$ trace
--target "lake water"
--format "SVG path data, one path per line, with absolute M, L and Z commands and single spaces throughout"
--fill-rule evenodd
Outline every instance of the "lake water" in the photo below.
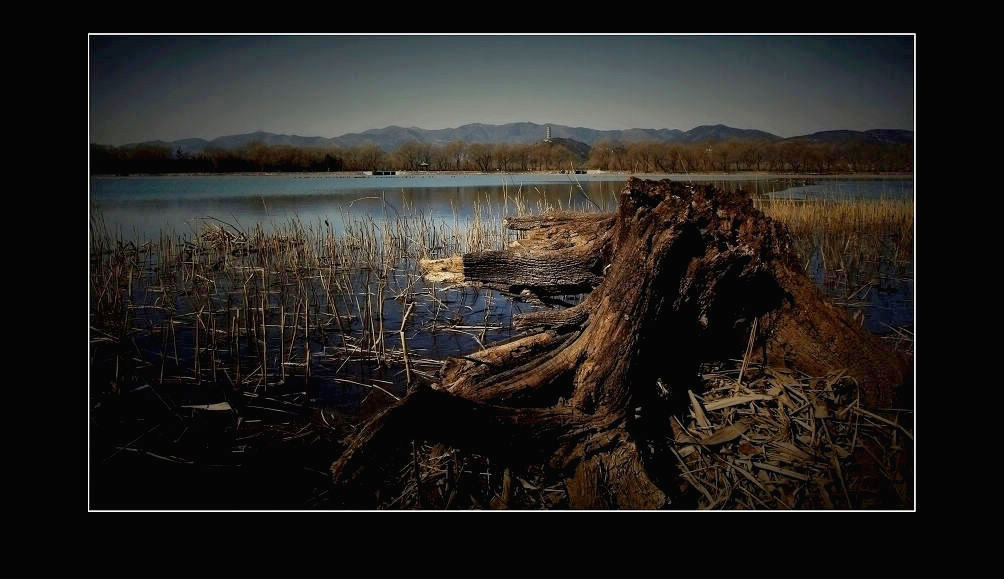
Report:
M 90 198 L 92 213 L 101 215 L 110 232 L 130 241 L 156 240 L 162 232 L 190 237 L 209 216 L 245 228 L 259 222 L 266 229 L 297 216 L 306 226 L 329 220 L 334 230 L 342 229 L 345 219 L 370 216 L 376 220 L 414 213 L 462 225 L 470 220 L 476 202 L 490 201 L 494 213 L 514 213 L 513 200 L 519 195 L 529 209 L 537 210 L 544 205 L 563 208 L 613 210 L 627 176 L 620 174 L 595 174 L 583 175 L 537 174 L 511 175 L 487 174 L 367 177 L 344 177 L 279 175 L 271 176 L 186 176 L 92 177 Z M 670 175 L 675 180 L 709 183 L 727 189 L 794 199 L 819 198 L 912 199 L 915 185 L 912 178 L 824 178 L 812 177 L 751 179 L 747 176 L 704 176 Z M 859 307 L 864 307 L 865 325 L 875 333 L 889 332 L 888 326 L 913 325 L 913 287 L 911 262 L 909 275 L 894 274 L 882 277 L 881 283 L 856 298 Z M 811 261 L 809 275 L 834 299 L 838 292 L 828 285 L 817 258 Z M 440 350 L 444 343 L 421 344 L 434 356 L 444 354 Z M 446 341 L 470 342 L 466 335 L 454 335 Z M 445 350 L 463 349 L 460 344 L 452 343 Z M 484 312 L 484 302 L 470 305 Z
M 200 220 L 210 216 L 245 226 L 258 222 L 267 228 L 295 216 L 308 224 L 328 219 L 338 229 L 344 215 L 381 217 L 418 210 L 434 218 L 465 220 L 470 217 L 475 201 L 489 201 L 511 211 L 512 199 L 518 192 L 532 210 L 539 202 L 562 208 L 585 209 L 595 205 L 611 211 L 627 177 L 622 174 L 595 174 L 574 176 L 592 203 L 584 199 L 570 174 L 483 175 L 356 177 L 296 176 L 192 176 L 92 177 L 91 182 L 91 207 L 100 211 L 110 231 L 129 239 L 156 239 L 161 232 L 189 235 L 199 228 Z M 671 174 L 672 179 L 714 184 L 731 190 L 741 189 L 755 195 L 775 195 L 796 198 L 909 198 L 913 196 L 913 179 L 768 178 L 698 177 Z

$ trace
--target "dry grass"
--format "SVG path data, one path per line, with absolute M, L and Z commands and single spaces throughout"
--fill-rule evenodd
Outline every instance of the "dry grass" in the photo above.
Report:
M 807 264 L 819 252 L 825 270 L 843 270 L 868 262 L 877 262 L 886 258 L 899 267 L 912 261 L 914 205 L 912 200 L 812 200 L 800 201 L 754 198 L 754 205 L 767 215 L 784 223 L 788 228 L 796 242 L 796 249 Z
M 861 407 L 855 381 L 839 370 L 825 377 L 810 377 L 785 369 L 748 367 L 741 385 L 737 379 L 739 369 L 704 374 L 706 389 L 704 396 L 692 394 L 689 416 L 672 419 L 675 450 L 684 480 L 700 494 L 699 507 L 705 509 L 809 509 L 912 508 L 912 411 L 901 409 L 869 411 Z
M 913 201 L 904 199 L 850 200 L 790 200 L 778 198 L 754 198 L 754 205 L 769 216 L 784 222 L 795 236 L 803 236 L 823 232 L 845 231 L 883 233 L 897 233 L 901 235 L 912 235 L 914 207 Z
M 259 223 L 246 228 L 209 218 L 191 239 L 161 234 L 157 240 L 127 240 L 111 235 L 97 213 L 91 223 L 91 322 L 95 343 L 145 341 L 148 351 L 126 359 L 160 366 L 159 380 L 165 379 L 170 357 L 177 372 L 184 366 L 186 379 L 210 379 L 266 386 L 284 381 L 291 372 L 310 378 L 311 364 L 338 347 L 381 365 L 403 359 L 403 352 L 387 346 L 398 340 L 383 322 L 399 323 L 405 307 L 419 300 L 427 307 L 416 309 L 415 321 L 423 323 L 423 312 L 434 311 L 433 328 L 443 327 L 438 317 L 446 305 L 438 298 L 442 288 L 423 286 L 417 265 L 420 260 L 454 257 L 466 252 L 505 249 L 519 233 L 504 228 L 505 217 L 552 211 L 558 208 L 541 204 L 530 210 L 520 188 L 512 193 L 506 188 L 503 204 L 477 201 L 471 217 L 462 223 L 455 212 L 452 224 L 406 206 L 380 221 L 341 214 L 342 227 L 337 230 L 326 220 L 308 224 L 294 218 L 265 230 Z M 909 201 L 821 201 L 755 200 L 760 209 L 789 226 L 808 272 L 846 307 L 864 306 L 870 288 L 890 280 L 897 283 L 912 277 L 913 204 Z M 437 283 L 457 283 L 446 276 Z
M 856 509 L 910 509 L 913 505 L 912 470 L 913 447 L 912 412 L 907 409 L 884 409 L 871 411 L 861 407 L 855 381 L 839 370 L 823 377 L 809 377 L 785 368 L 766 368 L 737 361 L 731 369 L 710 370 L 702 376 L 704 396 L 690 392 L 691 405 L 669 419 L 673 436 L 668 442 L 667 458 L 679 464 L 679 497 L 686 497 L 678 507 L 723 510 Z M 479 455 L 441 444 L 419 443 L 410 455 L 400 460 L 401 469 L 385 482 L 392 488 L 380 508 L 484 509 L 489 508 L 545 509 L 568 508 L 568 492 L 563 474 L 536 467 L 514 469 Z
M 399 338 L 405 328 L 396 328 L 408 306 L 419 305 L 409 324 L 420 329 L 430 323 L 434 331 L 451 325 L 439 316 L 462 319 L 462 313 L 451 314 L 441 287 L 425 287 L 416 264 L 421 260 L 507 247 L 515 234 L 502 227 L 504 218 L 529 212 L 519 190 L 501 206 L 487 198 L 475 205 L 472 217 L 461 222 L 455 213 L 453 223 L 429 217 L 411 207 L 384 207 L 385 220 L 343 214 L 337 230 L 327 219 L 308 224 L 296 218 L 264 228 L 260 223 L 245 228 L 216 218 L 205 218 L 195 236 L 185 237 L 162 234 L 155 240 L 127 240 L 109 232 L 99 212 L 95 212 L 91 222 L 90 315 L 96 361 L 112 355 L 116 381 L 124 373 L 158 367 L 157 380 L 220 381 L 258 388 L 284 384 L 293 374 L 308 382 L 324 359 L 362 361 L 384 367 L 405 362 Z M 410 372 L 421 376 L 430 363 L 412 355 Z M 131 342 L 138 342 L 134 352 L 127 351 Z
M 851 315 L 863 323 L 865 309 L 872 306 L 871 293 L 876 290 L 895 293 L 903 291 L 904 285 L 913 280 L 914 205 L 912 200 L 890 199 L 866 200 L 811 200 L 797 201 L 782 199 L 754 198 L 754 204 L 767 215 L 784 223 L 792 234 L 795 249 L 806 272 L 836 304 L 846 307 Z

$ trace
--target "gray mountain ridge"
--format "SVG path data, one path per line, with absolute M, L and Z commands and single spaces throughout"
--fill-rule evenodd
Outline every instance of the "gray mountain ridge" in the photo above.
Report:
M 145 145 L 165 146 L 191 154 L 210 148 L 234 150 L 259 142 L 269 145 L 284 145 L 307 148 L 322 147 L 336 147 L 343 148 L 366 145 L 376 145 L 388 152 L 408 142 L 416 141 L 424 144 L 441 145 L 458 140 L 469 143 L 514 144 L 533 144 L 543 140 L 547 125 L 527 122 L 496 125 L 473 123 L 454 128 L 433 129 L 393 126 L 346 134 L 332 138 L 278 134 L 260 131 L 250 133 L 222 136 L 211 140 L 191 138 L 167 142 L 160 140 L 129 144 L 122 147 Z M 882 144 L 909 144 L 913 142 L 913 130 L 877 129 L 866 131 L 834 130 L 787 138 L 754 129 L 739 129 L 720 124 L 699 126 L 687 131 L 676 129 L 650 129 L 602 130 L 551 124 L 552 138 L 576 141 L 591 146 L 600 141 L 609 141 L 625 143 L 646 142 L 691 144 L 720 141 L 757 141 L 772 142 L 833 143 L 860 142 Z

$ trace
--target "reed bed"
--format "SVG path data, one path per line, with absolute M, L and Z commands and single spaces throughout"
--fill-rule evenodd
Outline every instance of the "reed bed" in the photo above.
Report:
M 92 222 L 89 283 L 90 311 L 91 445 L 98 491 L 115 488 L 130 477 L 142 476 L 145 488 L 108 492 L 98 504 L 129 507 L 127 497 L 139 492 L 138 507 L 160 496 L 165 503 L 214 500 L 221 505 L 325 506 L 331 455 L 362 420 L 400 398 L 416 380 L 431 381 L 447 355 L 467 352 L 509 335 L 512 303 L 477 289 L 424 284 L 414 264 L 422 257 L 466 252 L 467 232 L 416 214 L 381 222 L 372 219 L 348 220 L 337 232 L 329 222 L 307 224 L 295 219 L 267 230 L 209 220 L 190 238 L 161 235 L 156 240 L 126 240 L 108 233 L 98 215 Z M 212 496 L 211 490 L 185 495 L 168 484 L 148 483 L 157 480 L 199 480 L 195 485 L 219 488 L 230 472 L 248 484 Z M 269 448 L 283 448 L 281 456 L 269 453 Z
M 431 381 L 446 356 L 466 353 L 510 335 L 512 312 L 520 309 L 509 298 L 475 288 L 424 282 L 417 267 L 418 260 L 506 246 L 501 219 L 526 212 L 526 202 L 518 194 L 503 208 L 486 200 L 469 219 L 435 220 L 410 207 L 383 207 L 384 218 L 339 216 L 310 223 L 294 218 L 267 226 L 206 217 L 192 235 L 161 234 L 155 239 L 128 239 L 110 232 L 99 211 L 93 213 L 90 228 L 89 306 L 92 431 L 96 464 L 103 470 L 130 459 L 185 466 L 205 463 L 236 468 L 250 463 L 254 449 L 263 445 L 315 445 L 323 439 L 337 446 L 361 420 L 403 396 L 414 381 Z
M 824 287 L 825 292 L 839 304 L 852 308 L 871 305 L 867 299 L 872 291 L 899 287 L 913 279 L 914 205 L 912 200 L 897 199 L 797 200 L 754 196 L 754 205 L 767 215 L 784 223 L 789 229 L 807 274 Z
M 383 200 L 379 217 L 356 217 L 343 210 L 334 226 L 328 219 L 249 225 L 206 217 L 192 235 L 161 234 L 155 239 L 128 239 L 110 232 L 99 211 L 91 214 L 89 258 L 91 388 L 98 464 L 114 463 L 130 455 L 165 464 L 191 465 L 205 459 L 206 448 L 215 448 L 211 461 L 236 468 L 248 461 L 252 448 L 263 443 L 315 449 L 321 441 L 338 446 L 363 418 L 403 396 L 414 380 L 432 381 L 445 356 L 461 355 L 511 335 L 511 315 L 529 307 L 496 292 L 423 280 L 417 262 L 479 251 L 504 249 L 520 234 L 504 228 L 504 218 L 564 209 L 593 210 L 570 185 L 568 201 L 528 203 L 522 187 L 506 188 L 502 203 L 479 199 L 468 218 L 434 219 L 413 207 L 392 207 Z M 898 425 L 909 416 L 900 411 L 876 417 L 863 413 L 846 378 L 827 377 L 822 382 L 755 367 L 743 387 L 727 386 L 726 373 L 710 374 L 708 394 L 695 398 L 708 424 L 676 419 L 679 457 L 709 508 L 867 507 L 866 478 L 888 474 L 890 488 L 902 490 L 902 481 L 893 480 L 910 438 Z M 805 202 L 754 200 L 767 214 L 788 224 L 808 270 L 822 276 L 848 308 L 865 304 L 870 290 L 912 278 L 912 201 Z M 561 508 L 568 494 L 540 471 L 510 472 L 485 458 L 419 443 L 401 478 L 401 490 L 385 506 Z M 317 486 L 303 504 L 326 507 L 325 453 L 310 467 Z M 854 471 L 844 453 L 873 453 L 879 474 Z M 712 445 L 706 438 L 746 422 L 750 425 L 735 439 Z M 913 348 L 910 328 L 896 328 L 886 337 L 902 348 Z M 217 424 L 218 442 L 204 443 L 207 422 Z M 737 397 L 753 397 L 745 403 L 716 407 Z
M 329 362 L 365 363 L 381 368 L 405 364 L 406 329 L 416 336 L 426 330 L 466 334 L 481 346 L 489 331 L 509 326 L 508 319 L 482 323 L 480 333 L 469 318 L 475 308 L 453 294 L 478 291 L 424 281 L 415 265 L 420 259 L 452 257 L 470 251 L 502 250 L 520 234 L 504 229 L 504 218 L 561 209 L 540 201 L 532 208 L 519 187 L 507 188 L 501 205 L 486 195 L 462 223 L 455 209 L 453 221 L 431 219 L 413 207 L 394 208 L 383 202 L 383 219 L 340 214 L 341 227 L 336 229 L 326 218 L 310 224 L 295 218 L 266 228 L 260 224 L 245 227 L 208 217 L 194 236 L 161 235 L 155 240 L 127 240 L 109 233 L 99 212 L 91 222 L 90 312 L 95 361 L 115 364 L 114 377 L 131 369 L 156 369 L 156 380 L 208 380 L 261 387 L 284 384 L 292 375 L 306 382 Z M 863 321 L 873 293 L 902 286 L 912 278 L 913 201 L 797 201 L 754 197 L 754 203 L 768 215 L 788 224 L 807 272 L 838 302 Z M 891 326 L 897 346 L 912 347 L 910 330 Z M 417 374 L 434 364 L 413 354 Z M 578 192 L 570 186 L 568 205 L 576 203 Z M 506 299 L 487 291 L 480 301 Z M 404 383 L 410 382 L 411 368 L 406 368 Z M 110 355 L 110 343 L 122 350 Z M 104 352 L 114 360 L 99 359 Z M 402 314 L 411 307 L 410 319 Z
M 178 378 L 248 384 L 263 387 L 283 384 L 291 374 L 310 380 L 314 362 L 339 354 L 381 365 L 404 361 L 400 338 L 411 323 L 449 326 L 439 317 L 465 319 L 465 313 L 455 317 L 446 303 L 467 301 L 443 296 L 444 290 L 463 295 L 471 289 L 426 287 L 415 265 L 419 259 L 503 247 L 507 244 L 498 210 L 487 204 L 476 211 L 473 221 L 455 228 L 416 214 L 379 223 L 372 218 L 346 220 L 337 232 L 328 221 L 308 225 L 294 218 L 267 231 L 259 223 L 246 230 L 216 219 L 207 220 L 196 237 L 185 239 L 162 235 L 155 241 L 123 241 L 102 231 L 100 218 L 93 220 L 90 280 L 92 332 L 94 345 L 143 341 L 146 351 L 138 345 L 129 359 L 142 364 L 160 364 L 161 370 L 183 371 Z M 416 308 L 412 319 L 403 315 L 408 308 Z M 392 332 L 387 320 L 401 325 Z M 412 365 L 424 365 L 419 356 Z

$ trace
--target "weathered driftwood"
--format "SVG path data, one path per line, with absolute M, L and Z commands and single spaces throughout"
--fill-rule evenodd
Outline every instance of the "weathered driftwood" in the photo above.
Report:
M 515 242 L 505 251 L 488 251 L 464 255 L 462 259 L 422 260 L 422 268 L 438 280 L 442 271 L 454 274 L 450 281 L 475 281 L 485 286 L 516 294 L 527 290 L 539 296 L 556 295 L 589 291 L 602 281 L 605 252 L 608 248 L 614 218 L 609 215 L 558 213 L 535 217 L 509 218 L 505 223 L 509 229 L 528 232 L 525 238 Z
M 571 505 L 581 507 L 655 508 L 666 504 L 666 479 L 675 475 L 661 445 L 673 409 L 685 403 L 701 362 L 743 357 L 756 319 L 755 354 L 775 365 L 782 361 L 816 376 L 832 368 L 843 368 L 858 381 L 864 405 L 888 404 L 906 372 L 899 357 L 829 304 L 800 270 L 786 228 L 755 210 L 749 198 L 710 187 L 632 179 L 625 185 L 615 216 L 556 215 L 509 221 L 509 226 L 530 233 L 506 252 L 463 256 L 463 279 L 515 291 L 526 289 L 542 294 L 594 289 L 580 305 L 564 311 L 529 314 L 515 323 L 536 332 L 445 364 L 438 385 L 416 390 L 365 426 L 332 468 L 336 484 L 367 494 L 381 479 L 381 465 L 395 446 L 412 439 L 434 440 L 487 453 L 515 463 L 543 462 L 566 476 Z

